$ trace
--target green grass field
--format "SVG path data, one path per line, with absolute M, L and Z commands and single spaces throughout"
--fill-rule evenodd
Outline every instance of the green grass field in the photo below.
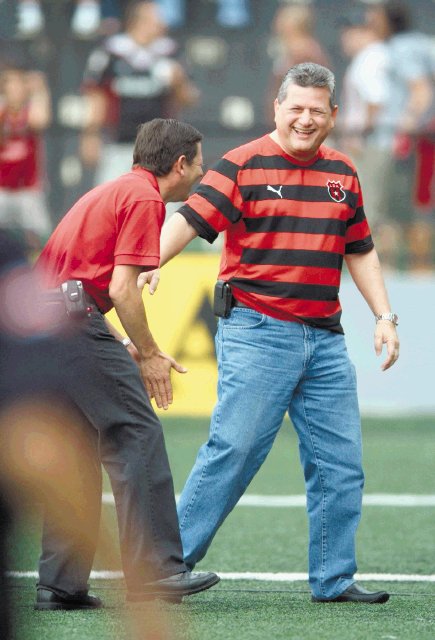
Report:
M 435 582 L 365 582 L 363 586 L 389 589 L 393 596 L 385 606 L 345 605 L 341 604 L 315 605 L 311 603 L 307 584 L 303 581 L 291 582 L 225 580 L 208 592 L 187 598 L 181 606 L 166 603 L 125 605 L 123 583 L 119 580 L 92 580 L 92 591 L 103 597 L 107 607 L 100 612 L 33 612 L 35 578 L 11 578 L 11 591 L 15 621 L 16 640 L 127 640 L 139 638 L 194 640 L 202 638 L 245 640 L 251 639 L 332 640 L 435 640 Z M 224 523 L 206 557 L 198 567 L 222 572 L 307 572 L 307 524 L 304 507 L 276 508 L 238 506 Z M 432 419 L 363 420 L 366 494 L 435 494 L 435 426 Z M 435 575 L 435 507 L 409 507 L 365 506 L 358 537 L 359 573 Z M 303 494 L 304 490 L 295 437 L 290 424 L 285 423 L 267 461 L 249 488 L 248 493 L 267 496 Z M 206 437 L 208 424 L 204 421 L 164 418 L 165 434 L 177 491 L 181 490 L 199 446 Z M 40 520 L 35 516 L 18 524 L 11 537 L 11 568 L 15 571 L 35 571 L 37 566 Z M 95 570 L 120 570 L 118 553 L 108 561 L 99 552 L 95 564 Z M 113 506 L 105 505 L 104 519 L 115 532 L 116 526 Z M 158 636 L 159 623 L 152 620 L 156 616 L 166 624 L 167 634 Z

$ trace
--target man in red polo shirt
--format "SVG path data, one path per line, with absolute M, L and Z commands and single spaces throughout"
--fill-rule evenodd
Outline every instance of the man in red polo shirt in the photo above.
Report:
M 52 234 L 37 263 L 46 287 L 55 288 L 67 280 L 81 280 L 91 312 L 65 350 L 63 364 L 69 375 L 68 393 L 86 418 L 98 444 L 101 459 L 111 480 L 117 510 L 122 560 L 129 600 L 140 600 L 152 595 L 177 599 L 213 586 L 220 579 L 214 573 L 190 573 L 184 564 L 176 511 L 173 484 L 160 423 L 148 399 L 154 397 L 158 406 L 167 409 L 172 400 L 171 368 L 183 373 L 184 368 L 159 349 L 149 329 L 141 295 L 135 284 L 140 270 L 155 268 L 159 263 L 159 237 L 165 214 L 165 203 L 186 198 L 194 182 L 202 176 L 201 134 L 190 125 L 173 120 L 156 119 L 142 125 L 137 136 L 130 172 L 87 193 L 72 207 Z M 75 544 L 59 534 L 59 524 L 50 517 L 45 520 L 36 609 L 96 608 L 102 605 L 100 599 L 88 594 L 87 582 L 92 564 L 97 537 L 101 488 L 97 473 L 84 505 L 89 517 L 84 537 L 92 540 L 89 551 L 78 553 Z M 121 335 L 105 321 L 104 314 L 114 307 L 129 338 L 123 340 Z

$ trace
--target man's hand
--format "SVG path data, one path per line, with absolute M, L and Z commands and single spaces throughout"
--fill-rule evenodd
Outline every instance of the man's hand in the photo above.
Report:
M 390 320 L 379 320 L 376 324 L 374 343 L 376 355 L 379 356 L 382 352 L 383 345 L 387 344 L 387 358 L 380 368 L 384 371 L 391 367 L 397 360 L 399 356 L 399 338 L 398 338 L 395 326 Z
M 147 283 L 149 285 L 149 291 L 150 295 L 153 295 L 157 288 L 159 283 L 160 277 L 160 269 L 150 270 L 152 271 L 141 272 L 137 279 L 137 286 L 141 291 Z
M 172 367 L 179 373 L 185 373 L 188 371 L 170 356 L 161 352 L 159 352 L 146 359 L 141 359 L 139 363 L 142 377 L 150 399 L 154 397 L 158 407 L 167 410 L 173 399 L 172 387 L 170 375 Z

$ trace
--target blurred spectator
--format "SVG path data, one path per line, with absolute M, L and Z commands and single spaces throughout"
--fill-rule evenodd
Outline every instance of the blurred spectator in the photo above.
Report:
M 331 64 L 327 53 L 314 34 L 315 20 L 315 15 L 311 6 L 296 4 L 286 4 L 279 7 L 274 17 L 272 25 L 274 39 L 271 45 L 271 54 L 274 59 L 267 97 L 266 119 L 268 125 L 273 124 L 274 116 L 270 96 L 276 96 L 278 90 L 285 75 L 290 67 L 305 62 L 313 62 L 332 69 Z
M 119 11 L 118 0 L 74 0 L 74 6 L 71 18 L 71 33 L 76 37 L 82 39 L 92 38 L 102 33 L 106 34 L 115 32 L 119 26 Z M 38 36 L 45 28 L 45 19 L 42 0 L 18 0 L 17 9 L 17 36 L 22 39 L 29 39 Z
M 18 504 L 16 493 L 17 487 L 11 479 L 6 477 L 8 465 L 13 464 L 22 469 L 24 458 L 20 462 L 8 460 L 7 440 L 5 433 L 10 426 L 6 419 L 5 410 L 12 404 L 22 402 L 33 393 L 38 392 L 47 384 L 44 375 L 48 369 L 48 348 L 41 349 L 42 342 L 34 339 L 34 319 L 28 322 L 29 301 L 33 300 L 32 316 L 35 312 L 35 282 L 32 278 L 24 243 L 8 230 L 4 229 L 0 223 L 0 297 L 2 301 L 0 308 L 0 639 L 5 640 L 15 637 L 6 571 L 12 568 L 9 564 L 7 539 L 13 520 L 15 510 L 23 511 L 23 505 Z M 23 282 L 27 283 L 25 296 Z M 57 381 L 60 375 L 56 372 Z M 38 380 L 39 388 L 35 389 Z M 22 486 L 24 481 L 20 478 Z
M 431 37 L 411 29 L 411 17 L 409 7 L 396 0 L 389 0 L 367 8 L 367 21 L 386 42 L 388 55 L 387 74 L 387 99 L 377 122 L 376 133 L 380 142 L 388 152 L 390 159 L 391 179 L 383 184 L 390 196 L 391 215 L 403 225 L 406 237 L 406 249 L 409 266 L 416 270 L 430 270 L 433 266 L 434 199 L 433 195 L 435 114 L 435 57 Z
M 215 0 L 217 4 L 217 9 L 216 20 L 219 25 L 226 28 L 244 28 L 251 22 L 249 0 Z M 157 0 L 162 12 L 164 20 L 170 28 L 177 28 L 184 25 L 186 17 L 186 0 Z
M 195 103 L 199 95 L 198 91 L 188 78 L 181 64 L 175 58 L 177 43 L 166 35 L 167 25 L 161 20 L 158 3 L 147 0 L 137 0 L 128 4 L 125 15 L 125 32 L 109 37 L 103 45 L 92 52 L 86 65 L 84 81 L 84 90 L 89 100 L 89 119 L 82 138 L 81 151 L 82 161 L 89 166 L 97 165 L 101 156 L 101 162 L 96 178 L 97 183 L 105 182 L 130 169 L 134 142 L 139 124 L 157 117 L 178 117 L 181 108 Z M 102 133 L 105 134 L 107 144 L 101 153 Z
M 11 636 L 11 609 L 9 595 L 6 580 L 6 570 L 9 568 L 7 554 L 7 540 L 11 519 L 11 510 L 4 486 L 0 482 L 0 637 L 4 640 L 8 640 Z M 22 247 L 12 235 L 0 227 L 0 283 L 10 265 L 25 264 L 26 258 Z M 5 378 L 4 374 L 6 367 L 2 366 L 3 360 L 3 354 L 0 358 L 0 412 L 4 402 L 3 383 Z M 4 337 L 0 321 L 0 346 L 4 346 Z M 4 353 L 3 349 L 0 349 L 0 354 Z
M 387 267 L 397 267 L 400 232 L 399 226 L 392 220 L 388 220 L 388 204 L 384 184 L 387 179 L 387 171 L 389 151 L 379 144 L 373 132 L 379 115 L 387 100 L 387 70 L 388 54 L 386 45 L 366 22 L 364 9 L 360 7 L 349 11 L 338 19 L 343 54 L 351 60 L 344 73 L 341 100 L 340 148 L 355 162 L 364 192 L 364 205 L 372 230 L 378 251 Z
M 10 228 L 23 230 L 30 248 L 39 249 L 50 233 L 52 227 L 45 197 L 45 163 L 42 133 L 51 123 L 51 111 L 50 96 L 44 74 L 36 71 L 30 71 L 12 63 L 4 65 L 0 72 L 0 225 Z

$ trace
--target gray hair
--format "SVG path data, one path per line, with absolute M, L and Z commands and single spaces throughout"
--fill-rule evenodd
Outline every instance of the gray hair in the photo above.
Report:
M 310 62 L 304 62 L 290 68 L 287 72 L 278 91 L 277 97 L 278 103 L 282 103 L 286 98 L 289 85 L 293 84 L 302 87 L 317 87 L 322 88 L 326 87 L 330 93 L 330 105 L 332 110 L 335 106 L 335 75 L 327 68 L 318 64 Z

